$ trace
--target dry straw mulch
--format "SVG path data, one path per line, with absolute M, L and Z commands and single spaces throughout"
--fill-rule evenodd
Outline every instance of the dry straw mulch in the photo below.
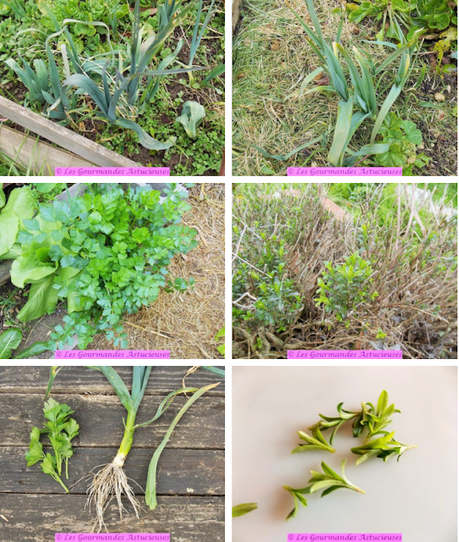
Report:
M 184 292 L 167 293 L 163 291 L 152 305 L 124 319 L 124 325 L 128 338 L 130 348 L 138 350 L 170 350 L 171 359 L 216 359 L 221 357 L 217 350 L 218 342 L 214 340 L 217 333 L 225 324 L 225 269 L 224 240 L 225 190 L 224 183 L 202 183 L 189 190 L 191 210 L 183 215 L 183 223 L 197 230 L 198 247 L 186 255 L 176 255 L 170 265 L 168 278 L 173 282 L 178 276 L 188 280 L 194 277 L 196 284 Z M 114 348 L 103 336 L 98 336 L 90 348 L 109 350 Z
M 267 232 L 269 224 L 276 223 L 275 232 L 283 231 L 285 217 L 299 211 L 302 220 L 298 222 L 295 241 L 287 246 L 286 265 L 302 297 L 303 307 L 301 313 L 293 317 L 287 329 L 281 332 L 260 325 L 250 328 L 242 322 L 234 327 L 233 358 L 284 359 L 288 350 L 314 349 L 335 350 L 402 350 L 405 359 L 457 359 L 457 269 L 453 259 L 457 254 L 457 221 L 447 218 L 448 213 L 434 215 L 429 224 L 419 217 L 411 189 L 404 197 L 401 190 L 398 196 L 398 216 L 392 228 L 380 226 L 370 199 L 361 205 L 361 218 L 347 217 L 325 208 L 323 198 L 316 197 L 309 184 L 304 191 L 300 194 L 279 190 L 280 199 L 276 200 L 258 195 L 253 199 L 262 204 L 256 215 Z M 331 261 L 333 265 L 341 264 L 345 257 L 363 248 L 359 238 L 362 224 L 367 224 L 370 234 L 362 257 L 372 261 L 374 288 L 379 295 L 374 302 L 351 311 L 346 319 L 347 323 L 339 323 L 317 306 L 315 300 L 318 279 L 324 270 L 324 261 Z M 245 212 L 236 210 L 236 214 L 244 221 L 253 219 L 250 209 L 253 205 L 248 201 Z M 246 243 L 255 250 L 261 250 L 262 246 L 257 247 L 257 240 L 254 236 Z M 381 329 L 386 335 L 382 341 L 376 338 Z M 404 209 L 408 209 L 408 222 L 403 221 Z M 290 210 L 281 216 L 281 208 Z M 376 190 L 375 201 L 379 197 Z

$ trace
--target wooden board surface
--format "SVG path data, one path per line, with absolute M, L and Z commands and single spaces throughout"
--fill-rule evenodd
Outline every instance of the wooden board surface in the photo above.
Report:
M 60 395 L 53 393 L 54 398 L 69 405 L 75 412 L 74 417 L 81 427 L 80 434 L 77 438 L 78 445 L 83 447 L 102 446 L 116 447 L 120 444 L 123 432 L 123 418 L 127 414 L 117 396 L 91 395 Z M 204 395 L 186 414 L 175 430 L 168 446 L 180 448 L 188 447 L 206 449 L 222 449 L 224 440 L 224 405 L 221 397 L 208 397 Z M 33 427 L 41 425 L 43 400 L 43 395 L 0 394 L 0 409 L 2 419 L 0 425 L 0 444 L 8 446 L 23 446 L 28 444 L 30 432 Z M 136 447 L 155 447 L 159 445 L 167 429 L 180 409 L 186 401 L 184 397 L 177 397 L 172 406 L 151 426 L 139 429 L 136 433 Z M 144 397 L 137 416 L 139 423 L 145 422 L 153 418 L 164 395 L 154 396 L 150 395 Z
M 126 514 L 121 522 L 114 504 L 110 505 L 106 518 L 106 524 L 110 526 L 110 532 L 156 532 L 171 533 L 171 542 L 221 542 L 225 541 L 224 530 L 224 499 L 220 497 L 177 497 L 159 496 L 157 510 L 142 512 L 139 520 L 131 514 Z M 90 532 L 92 523 L 88 510 L 85 509 L 86 497 L 77 495 L 23 495 L 19 501 L 16 494 L 1 495 L 0 512 L 8 521 L 0 518 L 0 541 L 5 542 L 54 542 L 54 534 L 60 532 Z
M 73 441 L 75 454 L 70 463 L 68 487 L 79 481 L 67 496 L 58 483 L 42 473 L 38 464 L 27 468 L 24 458 L 31 428 L 42 424 L 43 397 L 50 367 L 0 367 L 0 540 L 5 542 L 52 541 L 56 532 L 91 532 L 92 520 L 85 507 L 88 479 L 81 479 L 114 457 L 122 437 L 124 409 L 103 375 L 83 367 L 69 367 L 62 370 L 56 380 L 52 396 L 75 409 L 73 416 L 80 425 L 80 435 Z M 199 399 L 181 419 L 160 459 L 158 467 L 158 508 L 154 511 L 143 511 L 139 520 L 129 513 L 120 521 L 114 504 L 110 505 L 105 519 L 110 532 L 171 532 L 171 541 L 204 542 L 224 541 L 224 472 L 225 468 L 224 435 L 224 387 Z M 165 414 L 152 425 L 136 429 L 134 445 L 125 465 L 126 475 L 144 488 L 149 464 L 153 453 L 184 401 L 180 396 Z M 161 400 L 168 393 L 181 387 L 182 378 L 189 366 L 162 367 L 154 367 L 137 419 L 140 423 L 153 417 Z M 199 387 L 219 380 L 215 375 L 201 370 L 187 378 L 186 385 Z M 116 367 L 120 375 L 128 384 L 132 376 L 132 367 Z M 143 502 L 143 490 L 135 486 L 139 500 Z
M 158 495 L 191 495 L 195 496 L 224 495 L 224 451 L 181 449 L 165 449 L 158 464 Z M 49 476 L 42 474 L 39 464 L 27 469 L 24 455 L 28 447 L 2 447 L 0 449 L 0 463 L 2 467 L 0 474 L 0 493 L 53 494 L 65 494 L 63 489 Z M 68 488 L 79 482 L 72 490 L 72 494 L 86 494 L 90 480 L 84 477 L 96 467 L 110 462 L 116 453 L 116 448 L 88 448 L 79 450 L 70 461 L 69 480 L 62 478 Z M 152 450 L 135 448 L 129 455 L 125 468 L 127 476 L 137 482 L 143 489 L 136 487 L 136 494 L 143 495 L 146 483 L 148 467 L 152 456 Z
M 98 166 L 103 167 L 138 167 L 137 163 L 114 152 L 88 139 L 77 134 L 54 122 L 19 105 L 12 101 L 0 96 L 0 115 L 30 131 L 41 136 L 65 149 Z
M 68 393 L 70 388 L 75 394 L 102 394 L 115 396 L 113 389 L 101 372 L 86 368 L 71 366 L 66 366 L 59 373 L 54 382 L 53 389 L 54 394 Z M 21 371 L 21 378 L 18 380 L 18 366 L 3 366 L 0 371 L 0 393 L 27 393 L 44 394 L 46 389 L 51 367 L 33 366 Z M 186 365 L 162 366 L 154 366 L 146 388 L 145 394 L 150 395 L 157 392 L 166 393 L 171 390 L 181 388 L 182 380 L 190 367 L 190 363 Z M 224 395 L 225 381 L 204 369 L 200 369 L 187 378 L 185 384 L 192 387 L 200 387 L 220 381 L 220 386 L 210 391 L 207 395 Z M 129 388 L 132 377 L 132 367 L 116 367 L 117 372 Z
M 16 161 L 31 169 L 33 173 L 48 176 L 54 176 L 55 168 L 60 167 L 93 167 L 94 164 L 75 155 L 69 152 L 63 151 L 37 139 L 37 137 L 26 135 L 11 128 L 4 126 L 0 126 L 0 152 Z

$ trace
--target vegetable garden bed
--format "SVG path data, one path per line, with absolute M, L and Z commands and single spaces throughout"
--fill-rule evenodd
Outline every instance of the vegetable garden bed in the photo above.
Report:
M 193 359 L 221 357 L 218 350 L 225 341 L 216 337 L 224 322 L 224 184 L 204 184 L 190 189 L 189 200 L 191 204 L 190 210 L 183 215 L 183 227 L 196 232 L 196 247 L 190 252 L 174 258 L 169 268 L 168 283 L 179 289 L 174 292 L 170 285 L 161 292 L 154 303 L 146 304 L 142 309 L 122 317 L 128 348 L 139 350 L 171 350 L 171 358 Z M 47 315 L 27 321 L 21 321 L 29 286 L 16 288 L 8 282 L 0 291 L 1 303 L 2 331 L 19 329 L 24 339 L 16 345 L 19 352 L 35 344 L 49 341 L 57 327 L 65 327 L 68 316 L 65 304 L 59 304 Z M 120 343 L 97 336 L 85 346 L 89 349 L 101 349 L 106 350 L 120 347 Z M 74 326 L 69 326 L 68 347 L 73 347 L 79 340 L 78 328 L 74 332 Z M 32 351 L 30 357 L 49 358 L 51 353 Z M 187 291 L 184 277 L 195 284 Z M 10 267 L 10 262 L 0 262 L 0 270 Z M 156 188 L 167 186 L 160 183 L 151 183 Z M 71 189 L 76 191 L 80 188 L 76 185 Z
M 92 0 L 81 2 L 57 2 L 16 0 L 0 8 L 0 26 L 3 38 L 0 44 L 0 95 L 56 124 L 65 126 L 63 134 L 83 136 L 89 145 L 97 143 L 131 163 L 154 167 L 170 167 L 172 175 L 217 175 L 221 164 L 224 144 L 224 10 L 221 3 L 211 0 L 181 0 L 168 6 L 163 2 L 157 6 L 144 0 L 133 0 L 124 4 L 111 0 L 102 5 Z M 12 127 L 9 115 L 4 114 L 0 121 Z M 38 170 L 33 161 L 26 166 Z
M 113 457 L 123 432 L 122 416 L 125 412 L 111 386 L 102 375 L 81 367 L 63 369 L 54 383 L 53 394 L 55 399 L 69 404 L 75 412 L 73 416 L 80 426 L 80 434 L 74 442 L 74 456 L 70 461 L 70 494 L 66 495 L 57 483 L 35 466 L 26 469 L 24 456 L 29 444 L 31 427 L 41 426 L 43 398 L 49 375 L 49 367 L 0 367 L 0 403 L 4 421 L 0 428 L 0 539 L 12 542 L 48 542 L 56 532 L 91 532 L 92 518 L 85 507 L 88 479 L 80 480 L 91 471 Z M 159 504 L 154 512 L 143 510 L 138 520 L 127 503 L 128 512 L 120 520 L 116 503 L 110 503 L 105 519 L 109 532 L 170 532 L 173 540 L 216 542 L 224 539 L 224 382 L 197 401 L 181 420 L 160 459 L 158 477 Z M 153 426 L 137 430 L 133 448 L 126 463 L 127 474 L 144 488 L 150 459 L 185 399 L 178 397 L 164 415 Z M 180 367 L 154 367 L 139 413 L 139 421 L 149 419 L 168 392 L 181 387 L 186 368 Z M 187 386 L 201 387 L 219 381 L 215 376 L 201 370 L 187 378 Z M 125 382 L 131 377 L 132 368 L 117 367 L 118 372 Z M 143 491 L 135 487 L 138 498 L 142 499 Z M 24 420 L 20 425 L 12 423 L 17 418 Z
M 403 175 L 424 176 L 456 176 L 457 172 L 457 8 L 456 2 L 423 0 L 392 2 L 384 0 L 347 2 L 335 0 L 296 0 L 280 5 L 276 1 L 253 0 L 244 4 L 234 43 L 233 61 L 234 173 L 239 176 L 262 175 L 286 175 L 288 167 L 332 167 L 352 166 L 403 167 Z

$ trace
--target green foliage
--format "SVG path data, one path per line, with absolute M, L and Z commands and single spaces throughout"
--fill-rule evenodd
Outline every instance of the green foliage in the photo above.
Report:
M 215 340 L 220 342 L 220 340 L 223 340 L 223 344 L 220 344 L 217 348 L 217 350 L 224 358 L 225 354 L 225 326 L 218 331 L 218 332 L 215 337 Z
M 257 503 L 245 503 L 232 507 L 232 516 L 233 518 L 242 516 L 253 511 L 257 509 L 258 507 Z
M 16 17 L 16 18 L 20 19 L 26 15 L 25 4 L 24 0 L 0 0 L 0 5 L 3 5 L 2 4 L 7 7 L 12 11 L 13 11 Z
M 457 41 L 457 1 L 456 6 L 448 0 L 374 0 L 368 1 L 354 0 L 358 3 L 346 3 L 346 10 L 349 15 L 349 21 L 358 24 L 368 17 L 373 17 L 381 27 L 380 32 L 376 35 L 376 39 L 381 42 L 388 38 L 402 43 L 404 32 L 409 41 L 417 31 L 433 32 L 452 31 L 444 35 L 439 34 L 439 39 L 433 49 L 439 53 L 439 57 L 443 55 L 445 51 L 450 49 L 452 40 Z
M 73 455 L 73 451 L 71 442 L 79 433 L 79 426 L 75 420 L 70 417 L 73 412 L 68 405 L 59 403 L 51 398 L 44 404 L 43 411 L 44 416 L 47 421 L 43 425 L 43 429 L 33 428 L 31 434 L 31 440 L 28 452 L 26 452 L 25 457 L 28 468 L 41 462 L 41 468 L 44 473 L 49 475 L 60 484 L 68 494 L 69 491 L 61 479 L 64 468 L 67 480 L 69 478 L 68 469 L 68 464 L 70 459 Z M 47 435 L 54 453 L 45 453 L 40 439 L 42 435 Z
M 121 20 L 129 15 L 129 3 L 118 0 L 40 0 L 36 0 L 42 17 L 42 25 L 50 31 L 57 31 L 65 19 L 72 19 L 80 21 L 89 22 L 99 21 L 108 24 L 115 18 Z M 74 29 L 75 36 L 95 36 L 97 32 L 105 36 L 106 32 L 102 27 L 95 27 L 77 23 Z
M 342 24 L 338 28 L 337 35 L 331 40 L 324 38 L 313 0 L 305 0 L 314 31 L 306 24 L 296 12 L 292 10 L 306 33 L 308 41 L 317 56 L 319 67 L 306 78 L 302 86 L 302 92 L 318 73 L 325 72 L 330 82 L 325 86 L 317 86 L 301 94 L 305 95 L 322 91 L 335 93 L 339 96 L 338 111 L 332 144 L 328 157 L 329 164 L 336 167 L 353 167 L 360 156 L 379 155 L 388 151 L 390 146 L 386 143 L 374 143 L 384 120 L 401 92 L 408 78 L 411 59 L 417 44 L 417 35 L 406 41 L 400 31 L 402 44 L 377 67 L 370 55 L 364 56 L 355 46 L 353 50 L 355 61 L 340 43 Z M 369 118 L 375 121 L 369 144 L 363 146 L 355 153 L 348 148 L 352 138 L 364 121 Z M 379 86 L 382 78 L 388 75 L 390 64 L 400 58 L 400 62 L 398 72 L 393 85 L 378 111 Z M 339 52 L 344 57 L 346 67 L 344 71 L 339 59 Z M 352 85 L 348 84 L 348 72 Z M 359 110 L 354 112 L 355 105 Z
M 188 101 L 184 103 L 181 116 L 176 119 L 177 122 L 183 125 L 189 138 L 196 139 L 197 135 L 197 128 L 202 120 L 205 116 L 205 111 L 204 107 L 200 104 L 196 102 L 192 101 Z
M 421 22 L 426 27 L 431 30 L 444 30 L 452 24 L 457 26 L 457 2 L 455 9 L 453 3 L 447 0 L 417 0 L 416 4 L 419 17 L 416 19 L 416 23 Z
M 15 244 L 21 221 L 32 217 L 37 206 L 37 203 L 28 187 L 14 189 L 10 194 L 5 207 L 5 196 L 2 189 L 2 184 L 0 184 L 0 209 L 2 209 L 0 215 L 0 259 L 11 259 L 17 257 L 17 251 L 13 248 Z
M 286 257 L 285 241 L 276 235 L 269 236 L 265 233 L 261 233 L 259 237 L 260 244 L 256 260 L 252 260 L 251 265 L 241 260 L 233 277 L 233 318 L 237 321 L 241 320 L 253 327 L 260 326 L 273 327 L 280 331 L 285 330 L 295 316 L 302 308 L 302 303 L 300 295 L 297 291 L 293 280 L 288 277 L 286 266 Z M 233 231 L 236 236 L 240 231 L 238 227 L 234 226 Z M 250 296 L 247 300 L 245 292 L 249 292 Z M 251 298 L 253 303 L 246 305 Z
M 385 461 L 396 455 L 401 456 L 405 451 L 416 447 L 411 445 L 403 445 L 393 439 L 395 432 L 389 433 L 384 429 L 392 422 L 392 414 L 401 412 L 394 405 L 389 403 L 387 391 L 383 390 L 375 407 L 371 402 L 363 403 L 360 411 L 354 412 L 342 409 L 343 402 L 337 405 L 338 416 L 327 416 L 320 414 L 321 420 L 309 428 L 315 438 L 311 437 L 302 431 L 298 432 L 300 438 L 307 442 L 294 449 L 291 453 L 298 453 L 313 450 L 321 450 L 331 452 L 335 451 L 332 446 L 335 437 L 339 429 L 348 422 L 352 422 L 353 437 L 357 438 L 365 434 L 364 443 L 360 446 L 351 449 L 352 453 L 362 456 L 356 461 L 357 465 L 373 457 L 381 458 Z M 323 432 L 334 429 L 328 442 L 324 439 Z
M 11 359 L 14 350 L 19 346 L 22 341 L 23 335 L 21 331 L 16 328 L 7 330 L 0 335 L 0 359 Z M 42 342 L 36 342 L 29 347 L 19 352 L 15 352 L 14 359 L 28 359 L 33 356 L 38 355 L 49 350 L 48 343 Z
M 22 340 L 22 334 L 20 330 L 16 329 L 9 329 L 0 334 L 0 359 L 10 359 L 12 354 L 14 350 L 18 347 Z
M 324 306 L 326 313 L 334 313 L 338 321 L 343 321 L 349 313 L 362 305 L 373 301 L 378 295 L 377 291 L 371 292 L 373 268 L 370 261 L 364 260 L 357 252 L 346 258 L 344 264 L 333 266 L 330 261 L 323 263 L 328 270 L 323 272 L 323 277 L 318 279 L 318 284 L 319 288 L 316 292 L 320 296 L 314 299 L 318 307 Z
M 386 37 L 400 41 L 401 28 L 409 24 L 411 9 L 410 3 L 403 0 L 374 0 L 370 1 L 359 2 L 359 5 L 355 4 L 350 4 L 350 6 L 356 6 L 347 8 L 349 15 L 349 21 L 358 24 L 363 21 L 366 17 L 374 17 L 377 21 L 382 22 L 382 26 L 381 31 L 377 34 L 376 39 L 383 42 Z
M 152 303 L 166 284 L 167 267 L 175 254 L 188 252 L 198 244 L 194 239 L 196 231 L 179 224 L 182 214 L 189 208 L 177 191 L 170 192 L 161 205 L 160 192 L 143 188 L 124 190 L 117 185 L 91 183 L 85 195 L 67 202 L 56 201 L 51 205 L 41 205 L 37 217 L 26 221 L 18 239 L 22 247 L 22 254 L 13 264 L 11 274 L 12 282 L 21 287 L 28 283 L 32 284 L 28 301 L 17 316 L 20 321 L 27 322 L 54 311 L 58 300 L 66 300 L 69 314 L 64 318 L 65 326 L 58 325 L 51 336 L 55 347 L 64 348 L 77 333 L 80 347 L 85 348 L 99 331 L 117 346 L 128 347 L 121 321 L 125 313 L 131 314 Z
M 321 496 L 323 497 L 339 489 L 347 489 L 364 494 L 365 491 L 352 484 L 345 475 L 345 470 L 346 458 L 342 463 L 340 476 L 334 471 L 324 462 L 321 463 L 323 473 L 311 470 L 312 477 L 309 481 L 306 487 L 299 489 L 294 489 L 288 486 L 284 486 L 284 489 L 288 491 L 294 498 L 294 507 L 287 517 L 287 521 L 297 516 L 300 503 L 303 507 L 307 507 L 307 499 L 303 496 L 324 490 Z
M 147 110 L 155 100 L 165 77 L 202 69 L 191 64 L 199 48 L 207 49 L 202 39 L 216 10 L 211 6 L 203 9 L 203 1 L 160 3 L 157 13 L 149 10 L 140 13 L 140 2 L 136 0 L 132 18 L 128 3 L 121 0 L 98 1 L 94 0 L 56 0 L 34 0 L 29 3 L 35 11 L 33 16 L 26 5 L 27 21 L 7 38 L 15 19 L 2 21 L 0 12 L 0 27 L 5 26 L 0 38 L 0 60 L 8 61 L 8 78 L 14 73 L 28 89 L 27 99 L 32 108 L 63 124 L 71 124 L 76 129 L 89 117 L 101 119 L 110 125 L 109 132 L 116 125 L 123 133 L 133 131 L 133 137 L 126 137 L 130 151 L 138 155 L 139 144 L 151 150 L 166 150 L 174 144 L 174 136 L 162 142 L 156 140 L 138 124 L 148 117 Z M 187 66 L 179 61 L 178 56 L 185 42 L 182 38 L 174 50 L 167 46 L 167 41 L 174 38 L 174 31 L 180 24 L 191 36 L 190 62 Z M 185 165 L 179 164 L 185 175 L 201 174 L 214 166 L 216 159 L 212 160 L 205 154 L 200 160 L 188 155 Z M 47 35 L 46 58 L 34 58 L 33 47 L 43 57 L 43 42 Z M 16 40 L 24 43 L 24 47 L 9 47 L 9 42 Z M 97 107 L 91 106 L 80 97 L 87 94 Z M 112 46 L 111 29 L 118 39 L 115 50 Z M 212 150 L 211 158 L 218 154 L 218 147 L 208 145 Z M 167 124 L 162 116 L 155 119 L 161 125 Z M 20 59 L 11 58 L 11 54 L 17 55 L 19 49 Z M 204 63 L 208 65 L 207 54 L 203 54 Z M 52 49 L 52 42 L 57 47 L 58 55 Z M 220 61 L 223 55 L 219 54 L 214 60 Z M 180 67 L 170 68 L 175 63 Z M 201 82 L 196 82 L 198 90 Z M 5 44 L 1 42 L 5 35 Z
M 418 152 L 418 148 L 423 145 L 422 133 L 413 122 L 406 120 L 404 121 L 391 112 L 384 121 L 379 133 L 382 137 L 381 143 L 389 144 L 390 147 L 388 151 L 373 158 L 374 165 L 381 167 L 399 167 L 403 168 L 403 174 L 410 176 L 413 174 L 413 167 L 422 168 L 426 166 L 430 160 L 424 153 Z

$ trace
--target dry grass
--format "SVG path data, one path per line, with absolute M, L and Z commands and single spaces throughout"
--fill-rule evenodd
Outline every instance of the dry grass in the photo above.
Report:
M 287 350 L 312 349 L 339 350 L 368 350 L 401 349 L 405 359 L 455 359 L 457 355 L 457 232 L 456 220 L 440 216 L 431 216 L 429 221 L 420 217 L 411 202 L 403 199 L 400 190 L 398 197 L 400 208 L 391 226 L 381 225 L 374 211 L 382 195 L 376 191 L 373 201 L 369 200 L 361 203 L 360 216 L 354 220 L 338 220 L 326 211 L 311 185 L 305 185 L 306 189 L 300 197 L 293 197 L 281 191 L 281 199 L 276 201 L 253 197 L 262 203 L 256 214 L 266 232 L 272 232 L 274 223 L 278 236 L 286 227 L 286 217 L 297 215 L 305 219 L 296 222 L 294 241 L 290 241 L 286 261 L 290 276 L 294 279 L 303 304 L 302 312 L 295 317 L 285 331 L 279 332 L 273 327 L 250 326 L 240 322 L 235 326 L 233 358 L 286 358 Z M 346 319 L 348 323 L 339 323 L 315 303 L 318 278 L 324 270 L 324 261 L 331 261 L 334 266 L 359 249 L 363 258 L 372 261 L 374 288 L 379 294 L 374 302 L 351 311 Z M 255 217 L 250 211 L 250 197 L 235 212 L 248 226 Z M 254 258 L 254 252 L 250 255 L 247 246 L 257 251 L 263 246 L 246 230 L 245 258 Z M 368 246 L 363 245 L 359 238 L 361 224 L 366 224 L 370 231 Z M 383 340 L 376 339 L 380 330 L 387 335 Z M 279 212 L 282 208 L 287 209 L 283 215 Z
M 217 359 L 222 357 L 217 350 L 218 343 L 214 339 L 216 334 L 224 325 L 225 256 L 224 251 L 224 221 L 225 187 L 223 183 L 203 183 L 190 189 L 190 198 L 191 210 L 183 216 L 183 223 L 190 227 L 197 229 L 199 246 L 187 255 L 176 255 L 170 265 L 168 278 L 173 281 L 180 276 L 187 280 L 192 277 L 196 280 L 195 285 L 184 292 L 167 293 L 163 291 L 151 306 L 125 318 L 124 322 L 130 348 L 140 350 L 170 350 L 172 359 Z M 114 349 L 104 336 L 99 335 L 91 346 L 91 349 Z
M 234 39 L 233 66 L 233 116 L 234 122 L 233 173 L 240 176 L 286 175 L 287 167 L 328 166 L 326 158 L 336 117 L 338 98 L 333 94 L 314 94 L 298 100 L 298 93 L 303 79 L 317 67 L 317 58 L 305 39 L 304 31 L 285 3 L 272 0 L 247 0 L 242 11 L 242 17 Z M 457 140 L 456 85 L 454 76 L 438 76 L 433 69 L 428 69 L 423 81 L 416 87 L 422 65 L 430 60 L 424 53 L 416 63 L 410 80 L 392 110 L 405 119 L 413 121 L 423 134 L 425 148 L 423 152 L 433 159 L 429 166 L 416 173 L 426 175 L 457 175 Z M 376 64 L 387 56 L 387 49 L 363 43 L 374 38 L 380 28 L 369 19 L 358 26 L 359 35 L 353 34 L 357 30 L 348 20 L 344 23 L 342 42 L 347 49 L 356 44 L 363 50 L 370 52 Z M 314 0 L 325 37 L 335 37 L 340 17 L 332 11 L 341 5 L 340 0 Z M 255 149 L 255 145 L 272 154 L 283 155 L 321 135 L 322 141 L 300 152 L 285 162 L 265 158 Z M 351 147 L 359 148 L 368 142 L 371 125 L 367 122 L 353 138 Z M 306 22 L 311 23 L 303 0 L 290 0 L 290 4 Z M 393 78 L 388 77 L 380 90 L 383 97 L 393 82 Z M 440 103 L 435 100 L 435 93 L 442 93 L 447 100 Z M 398 66 L 394 63 L 391 68 L 395 76 Z

